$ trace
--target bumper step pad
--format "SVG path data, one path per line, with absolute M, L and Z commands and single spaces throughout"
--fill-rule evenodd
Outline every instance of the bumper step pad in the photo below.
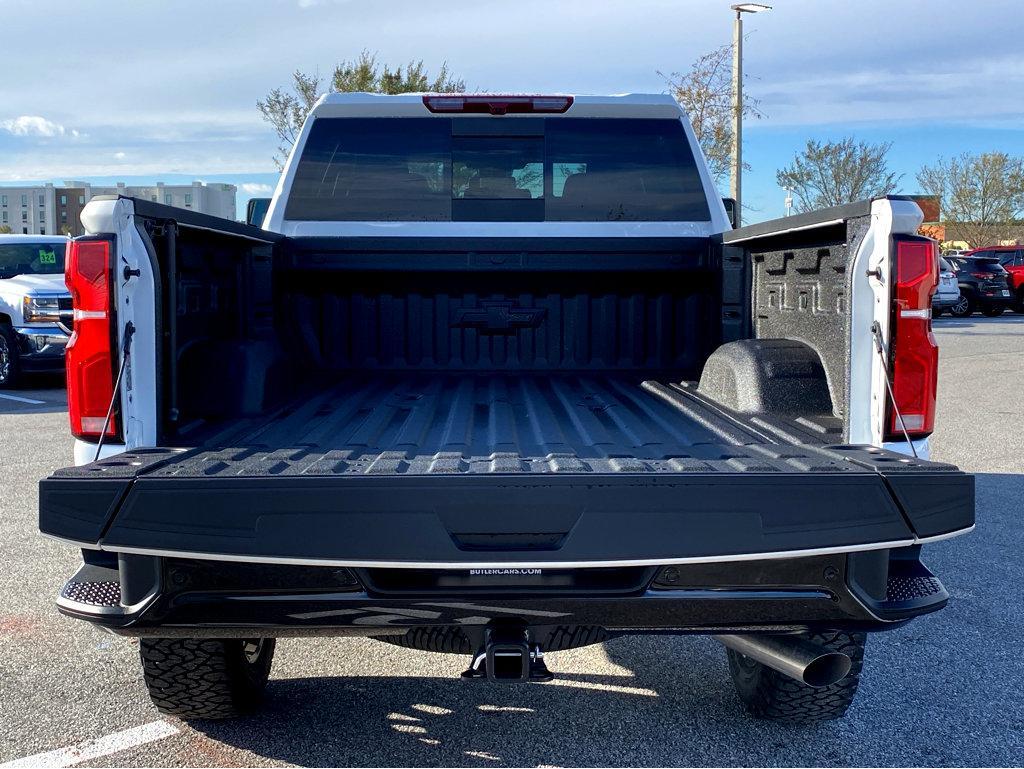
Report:
M 886 603 L 898 604 L 932 597 L 939 593 L 944 592 L 944 588 L 938 578 L 931 576 L 918 575 L 914 576 L 904 576 L 898 575 L 888 577 Z
M 91 606 L 108 607 L 119 607 L 121 599 L 121 584 L 117 581 L 79 581 L 71 580 L 65 584 L 60 593 L 60 598 L 70 602 Z

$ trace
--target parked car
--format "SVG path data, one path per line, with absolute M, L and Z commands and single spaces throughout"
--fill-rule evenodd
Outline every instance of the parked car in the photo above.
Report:
M 946 259 L 939 257 L 939 283 L 932 301 L 932 311 L 933 317 L 940 317 L 944 310 L 949 310 L 960 302 L 960 291 L 956 275 L 952 266 Z
M 738 695 L 754 715 L 797 722 L 840 717 L 854 699 L 868 632 L 891 629 L 944 606 L 949 594 L 921 560 L 921 549 L 974 527 L 974 477 L 926 458 L 934 423 L 938 357 L 929 314 L 937 276 L 935 241 L 915 234 L 923 216 L 913 200 L 890 196 L 732 230 L 689 123 L 672 96 L 330 95 L 318 100 L 303 128 L 264 221 L 265 229 L 133 198 L 92 199 L 82 217 L 90 230 L 69 248 L 68 274 L 80 319 L 69 355 L 69 408 L 77 462 L 40 483 L 40 529 L 81 550 L 84 563 L 63 587 L 57 604 L 63 613 L 139 640 L 144 681 L 160 711 L 185 718 L 227 717 L 257 708 L 279 636 L 368 636 L 407 648 L 466 654 L 468 680 L 529 682 L 551 679 L 544 655 L 622 635 L 709 633 L 725 646 Z
M 1011 306 L 1017 313 L 1024 313 L 1024 246 L 1018 245 L 1011 246 L 995 246 L 976 249 L 967 254 L 974 257 L 989 257 L 997 259 L 1008 274 L 1012 296 Z
M 16 387 L 24 372 L 55 372 L 64 370 L 64 350 L 73 326 L 71 296 L 64 283 L 64 261 L 68 237 L 58 236 L 0 234 L 0 388 Z
M 1007 272 L 995 257 L 968 256 L 952 257 L 947 260 L 955 267 L 960 293 L 960 301 L 949 310 L 956 317 L 967 317 L 978 311 L 988 317 L 996 317 L 1002 314 L 1011 302 L 1012 296 Z

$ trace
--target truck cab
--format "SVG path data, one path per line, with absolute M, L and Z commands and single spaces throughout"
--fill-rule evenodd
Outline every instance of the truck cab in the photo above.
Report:
M 64 283 L 64 259 L 68 238 L 53 236 L 0 234 L 0 388 L 16 388 L 25 372 L 59 372 L 64 370 L 64 348 L 73 328 L 71 296 Z
M 923 216 L 913 201 L 891 196 L 733 230 L 685 114 L 669 96 L 344 95 L 326 95 L 313 107 L 259 228 L 129 198 L 94 199 L 82 214 L 88 233 L 69 248 L 68 276 L 79 320 L 69 354 L 69 409 L 77 462 L 40 483 L 40 529 L 83 551 L 83 565 L 57 599 L 61 612 L 139 640 L 145 678 L 158 709 L 185 718 L 229 717 L 256 708 L 266 684 L 277 636 L 368 636 L 407 647 L 467 655 L 466 680 L 540 682 L 551 678 L 544 654 L 616 637 L 652 633 L 711 634 L 726 647 L 739 699 L 754 715 L 805 722 L 840 717 L 853 702 L 867 633 L 899 626 L 945 605 L 949 594 L 920 558 L 927 544 L 970 531 L 974 518 L 973 476 L 926 457 L 934 424 L 937 351 L 929 323 L 938 270 L 936 242 L 915 234 Z

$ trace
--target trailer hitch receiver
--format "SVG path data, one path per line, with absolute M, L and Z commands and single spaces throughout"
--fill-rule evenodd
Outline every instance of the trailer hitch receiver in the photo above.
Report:
M 542 651 L 539 644 L 531 643 L 528 629 L 520 626 L 504 627 L 488 627 L 485 632 L 483 648 L 475 654 L 469 668 L 460 675 L 465 679 L 486 679 L 492 681 L 510 682 L 551 681 L 553 676 L 545 665 Z

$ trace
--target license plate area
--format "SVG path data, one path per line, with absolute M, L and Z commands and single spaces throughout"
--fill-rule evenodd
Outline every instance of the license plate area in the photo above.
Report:
M 510 592 L 518 594 L 550 594 L 554 593 L 589 594 L 619 594 L 641 592 L 653 578 L 655 569 L 651 567 L 629 567 L 562 569 L 540 568 L 511 568 L 496 566 L 492 567 L 452 569 L 393 569 L 381 568 L 361 570 L 360 575 L 369 592 L 384 595 L 419 595 L 500 594 Z

